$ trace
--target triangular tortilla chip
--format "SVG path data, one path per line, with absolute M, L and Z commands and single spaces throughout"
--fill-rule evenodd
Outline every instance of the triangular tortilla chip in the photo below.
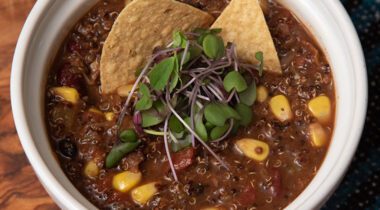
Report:
M 171 40 L 173 32 L 177 30 L 186 31 L 190 31 L 199 27 L 209 27 L 215 19 L 212 16 L 204 12 L 189 5 L 172 0 L 134 0 L 124 8 L 116 20 L 104 44 L 103 50 L 100 63 L 100 69 L 101 85 L 103 93 L 109 93 L 116 90 L 120 86 L 132 83 L 135 79 L 135 71 L 139 68 L 143 67 L 155 47 L 161 47 L 166 45 Z
M 266 23 L 264 15 L 259 3 L 258 0 L 232 0 L 212 26 L 212 28 L 221 28 L 222 30 L 221 35 L 225 42 L 232 42 L 236 44 L 238 57 L 242 60 L 256 65 L 258 62 L 255 57 L 256 52 L 262 51 L 264 56 L 264 70 L 277 73 L 281 73 L 282 72 L 280 63 L 270 32 Z

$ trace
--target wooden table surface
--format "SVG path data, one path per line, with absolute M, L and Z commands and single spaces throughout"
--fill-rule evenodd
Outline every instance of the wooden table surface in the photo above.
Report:
M 43 188 L 36 176 L 25 155 L 16 132 L 11 111 L 10 100 L 10 81 L 11 63 L 17 39 L 27 16 L 36 0 L 0 0 L 0 209 L 10 210 L 47 209 L 52 210 L 58 208 Z

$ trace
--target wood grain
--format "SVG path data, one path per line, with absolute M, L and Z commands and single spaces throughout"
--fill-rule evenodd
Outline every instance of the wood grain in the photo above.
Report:
M 38 210 L 47 209 L 51 210 L 58 208 L 48 195 L 38 180 L 24 153 L 20 143 L 14 126 L 13 117 L 11 112 L 10 99 L 10 76 L 12 59 L 17 39 L 27 16 L 36 0 L 0 0 L 0 209 L 9 210 L 17 209 L 22 210 L 34 209 Z

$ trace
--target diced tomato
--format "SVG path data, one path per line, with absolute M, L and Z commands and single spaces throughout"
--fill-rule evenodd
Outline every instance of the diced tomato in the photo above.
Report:
M 249 185 L 244 188 L 243 189 L 240 194 L 239 194 L 237 199 L 241 205 L 245 206 L 249 206 L 254 204 L 256 200 L 256 193 L 254 187 L 249 184 Z
M 182 170 L 186 168 L 191 165 L 194 161 L 195 153 L 195 149 L 191 147 L 180 151 L 173 154 L 172 155 L 172 159 L 174 166 L 176 170 Z

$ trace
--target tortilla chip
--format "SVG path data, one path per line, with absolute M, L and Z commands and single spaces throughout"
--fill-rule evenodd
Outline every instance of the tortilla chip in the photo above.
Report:
M 282 73 L 280 62 L 269 30 L 262 10 L 258 1 L 259 0 L 232 0 L 212 26 L 212 28 L 221 28 L 222 30 L 221 35 L 225 42 L 232 42 L 236 44 L 238 57 L 242 60 L 256 65 L 258 62 L 255 57 L 256 52 L 262 51 L 264 56 L 264 70 L 277 73 Z
M 134 0 L 125 7 L 116 20 L 104 44 L 103 50 L 100 63 L 100 73 L 102 89 L 103 93 L 109 93 L 116 90 L 120 86 L 133 83 L 135 79 L 134 73 L 138 68 L 142 68 L 152 54 L 154 48 L 165 46 L 172 38 L 172 33 L 177 30 L 186 31 L 190 31 L 199 27 L 209 27 L 215 19 L 212 16 L 204 12 L 189 5 L 171 0 Z

